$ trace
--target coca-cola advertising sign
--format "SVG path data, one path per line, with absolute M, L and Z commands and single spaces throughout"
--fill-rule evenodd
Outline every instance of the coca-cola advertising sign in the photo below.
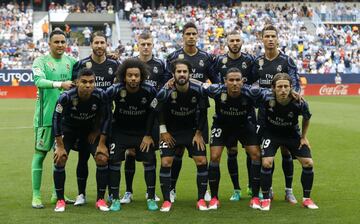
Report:
M 340 85 L 332 84 L 309 84 L 305 86 L 301 86 L 303 87 L 303 95 L 308 96 L 341 96 L 356 95 L 360 95 L 360 84 L 338 84 Z

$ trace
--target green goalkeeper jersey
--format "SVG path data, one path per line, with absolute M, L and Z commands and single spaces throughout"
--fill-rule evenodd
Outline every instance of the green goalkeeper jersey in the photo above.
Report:
M 35 112 L 34 117 L 34 126 L 37 127 L 52 126 L 52 118 L 56 103 L 62 90 L 58 88 L 53 87 L 54 82 L 59 82 L 71 80 L 73 66 L 77 60 L 74 58 L 66 55 L 62 55 L 61 59 L 57 59 L 53 58 L 50 54 L 36 58 L 34 62 L 32 68 L 34 76 L 34 81 L 37 88 L 37 96 Z

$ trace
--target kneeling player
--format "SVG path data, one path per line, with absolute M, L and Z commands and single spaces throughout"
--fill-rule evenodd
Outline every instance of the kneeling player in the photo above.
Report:
M 243 81 L 241 71 L 236 68 L 230 68 L 227 72 L 225 79 L 225 84 L 215 84 L 208 86 L 204 85 L 203 88 L 204 93 L 215 100 L 215 105 L 216 111 L 213 120 L 213 125 L 211 129 L 211 138 L 210 142 L 211 158 L 209 166 L 209 182 L 212 198 L 209 204 L 209 209 L 217 209 L 220 204 L 218 197 L 218 193 L 220 178 L 220 171 L 219 164 L 221 159 L 221 155 L 224 147 L 230 148 L 239 141 L 244 145 L 246 152 L 251 156 L 252 188 L 253 192 L 250 207 L 256 209 L 260 209 L 260 201 L 258 196 L 260 180 L 260 149 L 257 138 L 255 126 L 249 121 L 248 116 L 252 114 L 254 106 L 250 97 L 241 94 L 241 89 L 243 85 Z
M 206 117 L 206 101 L 202 94 L 201 86 L 189 80 L 189 73 L 191 69 L 190 63 L 184 60 L 179 59 L 173 62 L 172 71 L 175 81 L 175 86 L 170 89 L 165 87 L 161 89 L 156 98 L 152 103 L 153 110 L 160 114 L 159 120 L 160 126 L 160 151 L 161 159 L 160 180 L 164 201 L 160 211 L 167 212 L 171 209 L 172 204 L 170 200 L 171 170 L 172 163 L 174 159 L 175 153 L 174 147 L 186 147 L 190 154 L 194 160 L 197 167 L 197 177 L 198 197 L 197 208 L 200 210 L 208 210 L 204 197 L 207 186 L 207 179 L 208 173 L 207 168 L 206 149 L 201 131 L 205 125 Z
M 303 100 L 299 102 L 293 98 L 291 93 L 292 85 L 291 77 L 285 73 L 280 73 L 275 75 L 272 81 L 272 92 L 268 93 L 261 91 L 261 95 L 258 99 L 264 108 L 265 118 L 265 124 L 261 127 L 262 139 L 261 151 L 262 157 L 261 180 L 261 186 L 264 198 L 261 203 L 261 210 L 268 211 L 270 207 L 269 191 L 272 184 L 272 176 L 271 172 L 275 154 L 279 146 L 286 146 L 302 165 L 302 170 L 301 181 L 303 189 L 303 206 L 312 209 L 317 209 L 318 207 L 309 196 L 312 188 L 314 175 L 313 170 L 313 162 L 310 150 L 309 142 L 306 136 L 308 129 L 311 115 L 309 111 L 308 104 Z M 303 115 L 301 135 L 298 123 L 298 117 Z
M 117 78 L 120 82 L 110 87 L 106 92 L 111 102 L 115 101 L 115 106 L 112 129 L 111 149 L 110 154 L 116 152 L 121 155 L 115 159 L 119 162 L 125 159 L 125 150 L 133 147 L 136 160 L 143 162 L 148 195 L 147 204 L 148 210 L 153 211 L 158 209 L 155 199 L 155 186 L 156 178 L 155 159 L 154 142 L 151 134 L 153 127 L 155 115 L 150 110 L 150 104 L 156 95 L 156 91 L 154 87 L 144 82 L 149 75 L 146 64 L 137 59 L 127 59 L 122 64 L 116 74 Z M 110 186 L 117 188 L 117 193 L 112 195 L 113 203 L 112 210 L 120 210 L 120 202 L 118 193 L 120 178 L 120 165 L 114 169 L 110 166 L 110 175 L 116 176 L 116 182 L 110 182 Z
M 65 175 L 65 165 L 70 151 L 78 140 L 78 150 L 89 150 L 94 157 L 96 162 L 97 168 L 96 178 L 97 182 L 97 199 L 96 206 L 103 211 L 109 211 L 104 198 L 107 181 L 107 168 L 108 150 L 106 146 L 106 136 L 108 132 L 111 114 L 105 93 L 100 89 L 95 88 L 95 75 L 92 70 L 84 69 L 79 72 L 76 88 L 70 90 L 62 94 L 59 99 L 54 113 L 53 120 L 54 131 L 56 138 L 56 143 L 54 155 L 54 180 L 56 193 L 58 198 L 54 212 L 61 212 L 65 211 L 64 191 Z M 88 139 L 92 132 L 99 130 L 98 129 L 102 130 L 98 146 L 91 145 Z

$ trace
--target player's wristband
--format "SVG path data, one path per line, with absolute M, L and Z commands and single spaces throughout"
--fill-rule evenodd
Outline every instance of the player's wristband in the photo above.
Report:
M 56 82 L 53 82 L 53 88 L 61 88 L 62 82 L 58 81 L 54 81 Z
M 165 133 L 167 132 L 166 125 L 161 125 L 159 126 L 160 132 L 160 134 Z

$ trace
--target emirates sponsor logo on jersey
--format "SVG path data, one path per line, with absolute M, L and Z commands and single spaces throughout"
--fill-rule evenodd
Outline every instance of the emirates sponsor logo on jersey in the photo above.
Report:
M 329 87 L 326 85 L 324 85 L 320 88 L 319 93 L 321 95 L 348 95 L 348 85 L 337 85 L 334 87 Z

